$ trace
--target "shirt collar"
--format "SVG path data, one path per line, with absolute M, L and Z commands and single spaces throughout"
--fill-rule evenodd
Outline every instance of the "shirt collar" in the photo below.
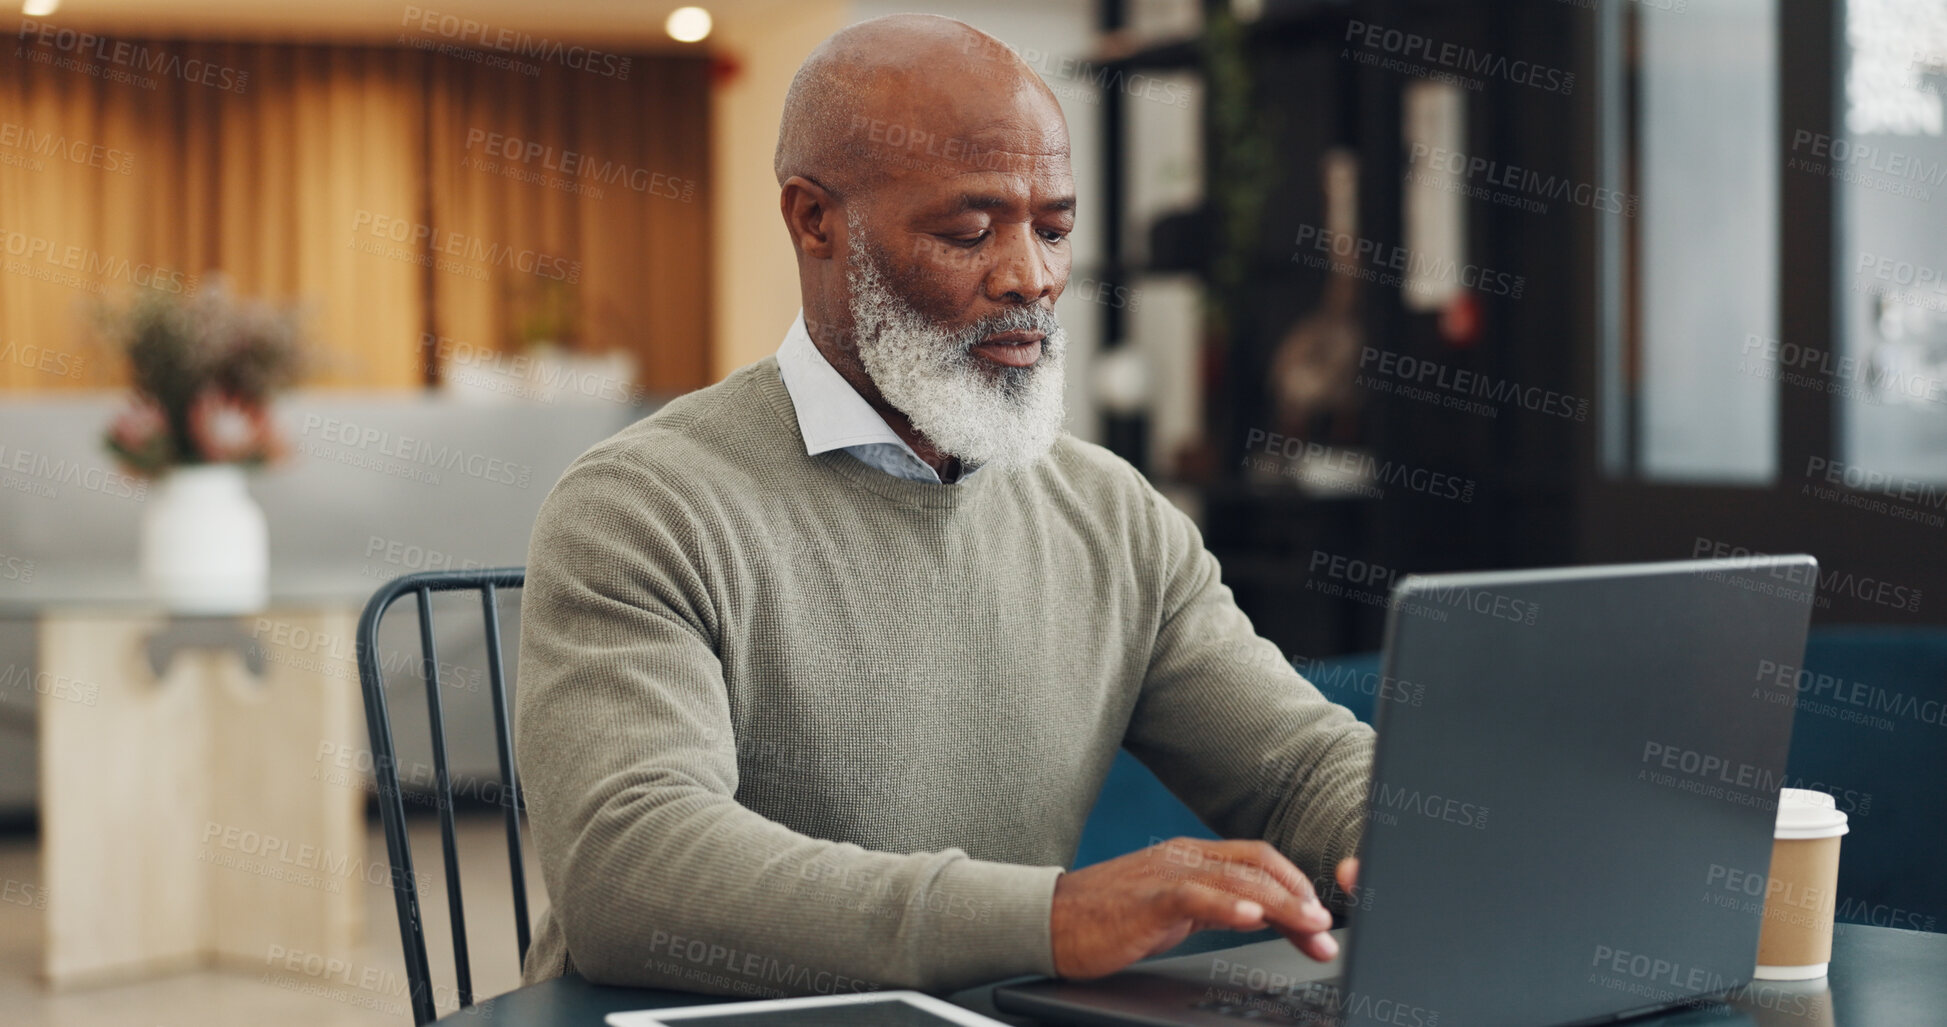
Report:
M 940 476 L 828 362 L 809 335 L 801 308 L 776 355 L 781 377 L 791 399 L 808 457 L 832 450 L 844 450 L 872 466 L 901 477 L 941 484 Z M 980 467 L 963 463 L 958 482 L 966 482 Z
M 891 443 L 910 451 L 910 447 L 830 364 L 810 338 L 801 309 L 777 353 L 780 374 L 793 403 L 808 455 L 873 443 Z

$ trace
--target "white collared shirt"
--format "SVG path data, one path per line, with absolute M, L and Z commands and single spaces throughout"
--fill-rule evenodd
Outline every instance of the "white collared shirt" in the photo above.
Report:
M 809 336 L 801 309 L 776 354 L 783 384 L 791 398 L 808 457 L 839 448 L 869 466 L 900 478 L 936 484 L 942 483 L 938 473 L 917 454 L 828 362 Z M 976 469 L 965 469 L 958 481 L 965 481 Z

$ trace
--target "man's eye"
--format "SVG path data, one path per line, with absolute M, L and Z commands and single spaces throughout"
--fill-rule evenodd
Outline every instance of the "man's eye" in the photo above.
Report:
M 952 236 L 947 237 L 949 242 L 961 247 L 971 247 L 983 241 L 989 235 L 987 231 L 983 230 L 970 235 Z
M 1041 232 L 1042 237 L 1050 243 L 1057 243 L 1066 239 L 1068 232 L 1056 229 L 1043 229 Z

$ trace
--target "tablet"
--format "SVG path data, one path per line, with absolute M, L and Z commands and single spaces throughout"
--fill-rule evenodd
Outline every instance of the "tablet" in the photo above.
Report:
M 1001 1022 L 915 991 L 884 991 L 871 993 L 777 999 L 611 1013 L 605 1018 L 610 1027 L 812 1027 L 1005 1027 Z

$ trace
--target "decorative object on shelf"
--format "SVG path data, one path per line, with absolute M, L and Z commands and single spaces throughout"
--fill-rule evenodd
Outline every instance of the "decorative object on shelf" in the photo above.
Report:
M 1317 305 L 1289 328 L 1273 353 L 1268 380 L 1272 405 L 1281 432 L 1289 437 L 1343 444 L 1356 438 L 1361 391 L 1354 386 L 1365 338 L 1360 312 L 1361 281 L 1337 261 L 1325 259 L 1325 282 Z M 1357 158 L 1350 149 L 1335 146 L 1320 159 L 1326 227 L 1332 238 L 1352 238 L 1357 236 Z
M 513 310 L 504 350 L 457 350 L 449 355 L 440 375 L 445 393 L 467 403 L 496 404 L 529 402 L 553 405 L 600 402 L 631 402 L 640 399 L 634 380 L 637 365 L 633 354 L 620 348 L 596 352 L 585 345 L 579 296 L 565 282 L 544 279 L 518 295 L 513 285 L 507 287 L 507 308 Z
M 177 613 L 229 614 L 260 609 L 267 599 L 268 541 L 264 514 L 247 491 L 245 471 L 278 460 L 286 448 L 269 416 L 270 399 L 293 384 L 299 374 L 301 330 L 296 310 L 233 295 L 224 276 L 212 273 L 193 294 L 143 290 L 124 308 L 101 311 L 99 332 L 126 352 L 130 371 L 131 403 L 105 433 L 106 446 L 130 472 L 157 480 L 142 513 L 139 566 L 143 580 L 155 598 Z
M 1106 412 L 1130 417 L 1146 410 L 1151 398 L 1151 373 L 1148 361 L 1134 345 L 1125 345 L 1101 352 L 1094 360 L 1093 373 L 1096 398 Z

